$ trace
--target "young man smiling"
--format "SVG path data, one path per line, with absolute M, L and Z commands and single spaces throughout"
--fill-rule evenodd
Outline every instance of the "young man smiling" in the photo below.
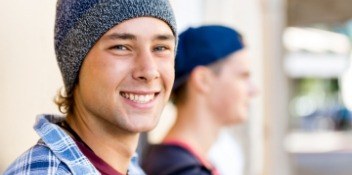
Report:
M 94 0 L 85 1 L 77 0 L 58 0 L 55 27 L 55 48 L 57 60 L 62 74 L 65 86 L 65 93 L 59 93 L 56 100 L 60 110 L 66 114 L 65 116 L 45 115 L 39 115 L 34 127 L 41 138 L 38 143 L 17 159 L 4 174 L 144 174 L 137 164 L 134 156 L 140 132 L 148 131 L 155 127 L 164 106 L 168 102 L 174 79 L 174 62 L 176 39 L 176 23 L 168 0 L 106 0 L 102 1 Z

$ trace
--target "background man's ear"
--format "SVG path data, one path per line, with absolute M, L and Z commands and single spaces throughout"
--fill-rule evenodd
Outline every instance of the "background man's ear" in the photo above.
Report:
M 212 85 L 214 79 L 214 75 L 212 71 L 208 67 L 202 66 L 196 66 L 198 67 L 194 68 L 189 77 L 190 81 L 189 82 L 191 86 L 192 87 L 196 90 L 202 93 L 206 93 L 209 92 Z

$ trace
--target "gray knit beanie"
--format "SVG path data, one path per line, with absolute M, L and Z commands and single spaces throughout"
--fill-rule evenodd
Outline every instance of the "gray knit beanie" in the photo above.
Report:
M 176 25 L 174 14 L 168 0 L 58 0 L 56 10 L 55 35 L 55 49 L 57 61 L 62 74 L 66 91 L 68 94 L 72 93 L 73 88 L 77 82 L 79 71 L 83 61 L 89 51 L 104 33 L 116 25 L 126 20 L 139 17 L 148 16 L 157 18 L 167 23 L 175 36 L 177 36 Z

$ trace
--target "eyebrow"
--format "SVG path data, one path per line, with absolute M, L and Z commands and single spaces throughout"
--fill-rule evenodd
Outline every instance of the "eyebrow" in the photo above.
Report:
M 157 40 L 175 40 L 175 36 L 173 35 L 167 34 L 163 34 L 165 35 L 158 35 L 154 38 Z
M 137 40 L 137 37 L 135 35 L 127 33 L 113 33 L 111 34 L 106 36 L 105 38 L 111 40 L 116 40 L 120 39 L 123 40 Z M 174 35 L 166 34 L 159 34 L 161 35 L 157 35 L 152 39 L 155 40 L 162 40 L 166 41 L 169 40 L 175 40 L 175 36 Z
M 128 33 L 113 33 L 111 34 L 106 36 L 105 38 L 111 40 L 115 40 L 119 39 L 124 40 L 136 40 L 136 36 Z

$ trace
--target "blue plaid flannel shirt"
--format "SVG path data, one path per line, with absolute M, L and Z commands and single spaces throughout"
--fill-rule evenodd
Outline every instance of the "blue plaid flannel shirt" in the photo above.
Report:
M 69 174 L 82 175 L 96 175 L 100 174 L 99 172 L 83 154 L 76 145 L 73 139 L 68 135 L 58 126 L 54 124 L 65 119 L 63 117 L 52 115 L 38 115 L 34 128 L 40 137 L 41 138 L 36 145 L 35 145 L 19 157 L 15 161 L 5 172 L 4 175 L 42 174 L 46 174 L 65 175 Z M 144 173 L 138 164 L 137 155 L 132 158 L 129 168 L 129 175 L 144 175 Z

